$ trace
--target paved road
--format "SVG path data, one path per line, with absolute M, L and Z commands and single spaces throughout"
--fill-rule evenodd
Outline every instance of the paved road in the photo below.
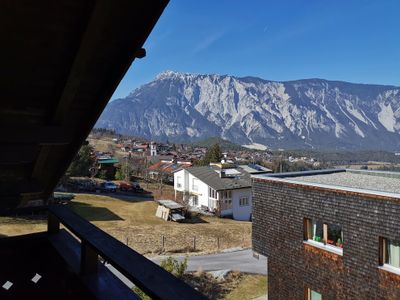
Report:
M 267 275 L 267 259 L 261 256 L 257 259 L 253 257 L 253 252 L 250 250 L 240 250 L 240 251 L 212 254 L 209 255 L 193 256 L 188 257 L 188 271 L 196 271 L 200 269 L 204 271 L 209 271 L 229 269 L 237 271 Z M 166 256 L 161 256 L 150 259 L 159 265 L 160 261 Z M 174 256 L 179 260 L 183 260 L 184 256 Z
M 200 270 L 206 271 L 223 270 L 228 269 L 237 271 L 267 275 L 267 260 L 264 256 L 259 256 L 259 259 L 254 258 L 251 250 L 240 250 L 240 251 L 212 254 L 209 255 L 193 256 L 188 257 L 188 271 L 195 271 Z M 131 282 L 114 268 L 110 265 L 106 265 L 110 270 L 126 284 L 130 287 L 133 286 Z M 158 256 L 150 259 L 155 263 L 159 264 L 161 260 L 168 256 Z M 183 260 L 185 256 L 173 256 L 179 260 Z

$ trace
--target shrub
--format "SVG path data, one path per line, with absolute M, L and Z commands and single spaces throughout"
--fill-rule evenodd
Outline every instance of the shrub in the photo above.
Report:
M 166 270 L 171 273 L 178 278 L 182 278 L 187 268 L 187 257 L 183 260 L 185 261 L 180 262 L 172 257 L 169 257 L 163 260 L 162 259 L 160 266 Z
M 161 261 L 160 266 L 178 278 L 182 278 L 185 273 L 187 269 L 187 257 L 181 262 L 180 262 L 176 259 L 172 257 L 169 257 Z M 143 300 L 151 300 L 152 298 L 145 294 L 141 289 L 136 286 L 132 290 Z

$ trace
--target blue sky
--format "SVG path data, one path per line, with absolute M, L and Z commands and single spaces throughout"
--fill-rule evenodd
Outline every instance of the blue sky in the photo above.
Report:
M 238 76 L 255 76 L 271 80 L 289 80 L 309 78 L 320 78 L 365 83 L 387 84 L 400 86 L 400 0 L 394 0 L 274 0 L 171 0 L 145 44 L 147 55 L 144 59 L 135 61 L 115 92 L 112 99 L 124 97 L 137 87 L 152 80 L 159 73 L 166 70 L 207 74 L 228 74 Z

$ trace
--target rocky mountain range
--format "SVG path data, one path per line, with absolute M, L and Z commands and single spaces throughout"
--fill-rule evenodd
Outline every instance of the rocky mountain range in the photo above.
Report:
M 110 102 L 97 122 L 96 127 L 111 128 L 118 132 L 156 140 L 183 141 L 192 141 L 217 136 L 238 144 L 247 145 L 263 145 L 275 149 L 279 148 L 348 149 L 371 149 L 400 150 L 400 87 L 390 86 L 352 83 L 319 79 L 310 79 L 281 82 L 252 77 L 241 78 L 225 75 L 201 75 L 167 71 L 158 75 L 153 81 L 134 90 L 127 97 Z

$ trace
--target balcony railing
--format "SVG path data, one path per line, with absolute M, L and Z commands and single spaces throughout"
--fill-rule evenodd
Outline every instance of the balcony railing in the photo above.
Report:
M 192 288 L 188 285 L 154 263 L 103 231 L 64 206 L 56 205 L 49 207 L 48 226 L 49 239 L 62 256 L 69 262 L 76 271 L 92 289 L 96 290 L 96 295 L 103 295 L 99 298 L 107 298 L 106 292 L 110 294 L 112 289 L 117 290 L 121 288 L 122 282 L 118 280 L 103 266 L 99 260 L 99 255 L 153 299 L 207 299 L 202 294 Z M 80 243 L 66 231 L 60 228 L 60 222 L 79 239 Z M 132 292 L 130 297 L 124 296 L 123 299 L 140 299 Z

